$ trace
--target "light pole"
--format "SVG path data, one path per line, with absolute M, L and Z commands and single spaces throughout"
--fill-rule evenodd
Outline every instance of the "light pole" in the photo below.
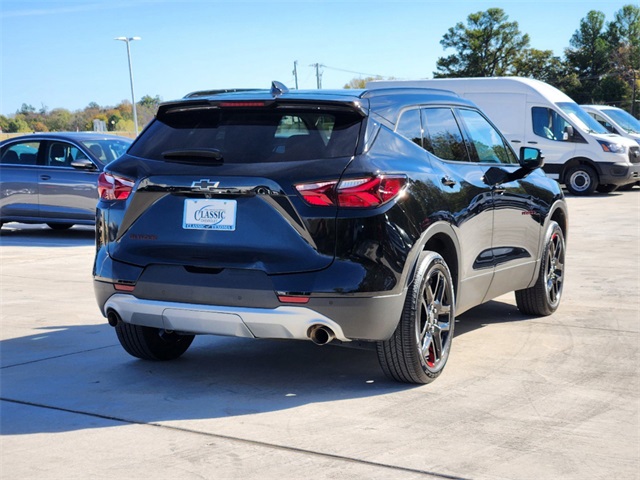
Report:
M 130 77 L 131 91 L 132 100 L 133 118 L 135 130 L 135 136 L 138 137 L 138 127 L 136 106 L 134 90 L 134 83 L 133 78 L 131 56 L 130 51 L 130 47 L 129 42 L 137 40 L 141 40 L 141 37 L 118 37 L 113 40 L 123 41 L 126 43 L 128 59 Z

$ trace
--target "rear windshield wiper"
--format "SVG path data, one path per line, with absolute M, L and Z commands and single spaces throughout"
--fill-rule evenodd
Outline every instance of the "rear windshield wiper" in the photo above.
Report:
M 162 152 L 162 156 L 164 159 L 188 163 L 198 163 L 223 164 L 223 156 L 220 150 L 211 148 L 209 149 L 178 149 Z

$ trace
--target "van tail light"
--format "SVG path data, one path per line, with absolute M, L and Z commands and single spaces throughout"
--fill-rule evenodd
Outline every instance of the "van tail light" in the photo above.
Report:
M 134 181 L 125 177 L 117 176 L 103 171 L 98 178 L 98 187 L 99 198 L 105 200 L 126 200 L 130 195 L 134 185 Z
M 337 206 L 351 208 L 366 208 L 377 207 L 390 201 L 401 194 L 407 180 L 405 175 L 379 175 L 372 177 L 358 178 L 314 183 L 296 184 L 295 188 L 307 204 L 314 206 Z

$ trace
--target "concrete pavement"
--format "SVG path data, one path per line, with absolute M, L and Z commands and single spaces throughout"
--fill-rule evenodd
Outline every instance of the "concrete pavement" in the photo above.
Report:
M 410 479 L 433 478 L 503 479 L 640 479 L 639 366 L 640 284 L 640 189 L 584 198 L 568 197 L 570 212 L 566 283 L 562 305 L 552 317 L 530 318 L 518 313 L 513 296 L 508 294 L 460 316 L 449 362 L 442 376 L 431 385 L 415 387 L 387 381 L 378 366 L 375 352 L 296 342 L 264 341 L 198 336 L 189 351 L 174 363 L 149 363 L 127 356 L 95 304 L 91 280 L 93 230 L 82 226 L 62 233 L 38 225 L 17 229 L 5 224 L 0 234 L 0 477 L 8 479 L 147 479 L 302 479 Z

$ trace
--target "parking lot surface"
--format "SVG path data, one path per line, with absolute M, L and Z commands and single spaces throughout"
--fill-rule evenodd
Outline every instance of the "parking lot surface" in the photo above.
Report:
M 640 189 L 582 198 L 568 196 L 570 212 L 566 281 L 562 305 L 554 315 L 542 318 L 521 316 L 511 293 L 459 316 L 451 357 L 441 378 L 427 386 L 409 386 L 386 380 L 372 351 L 316 345 L 309 342 L 288 342 L 200 336 L 183 358 L 167 363 L 146 362 L 127 356 L 95 304 L 91 279 L 94 230 L 79 226 L 62 233 L 43 226 L 5 225 L 0 234 L 0 477 L 8 479 L 85 479 L 89 478 L 222 479 L 346 479 L 640 479 L 640 362 Z

